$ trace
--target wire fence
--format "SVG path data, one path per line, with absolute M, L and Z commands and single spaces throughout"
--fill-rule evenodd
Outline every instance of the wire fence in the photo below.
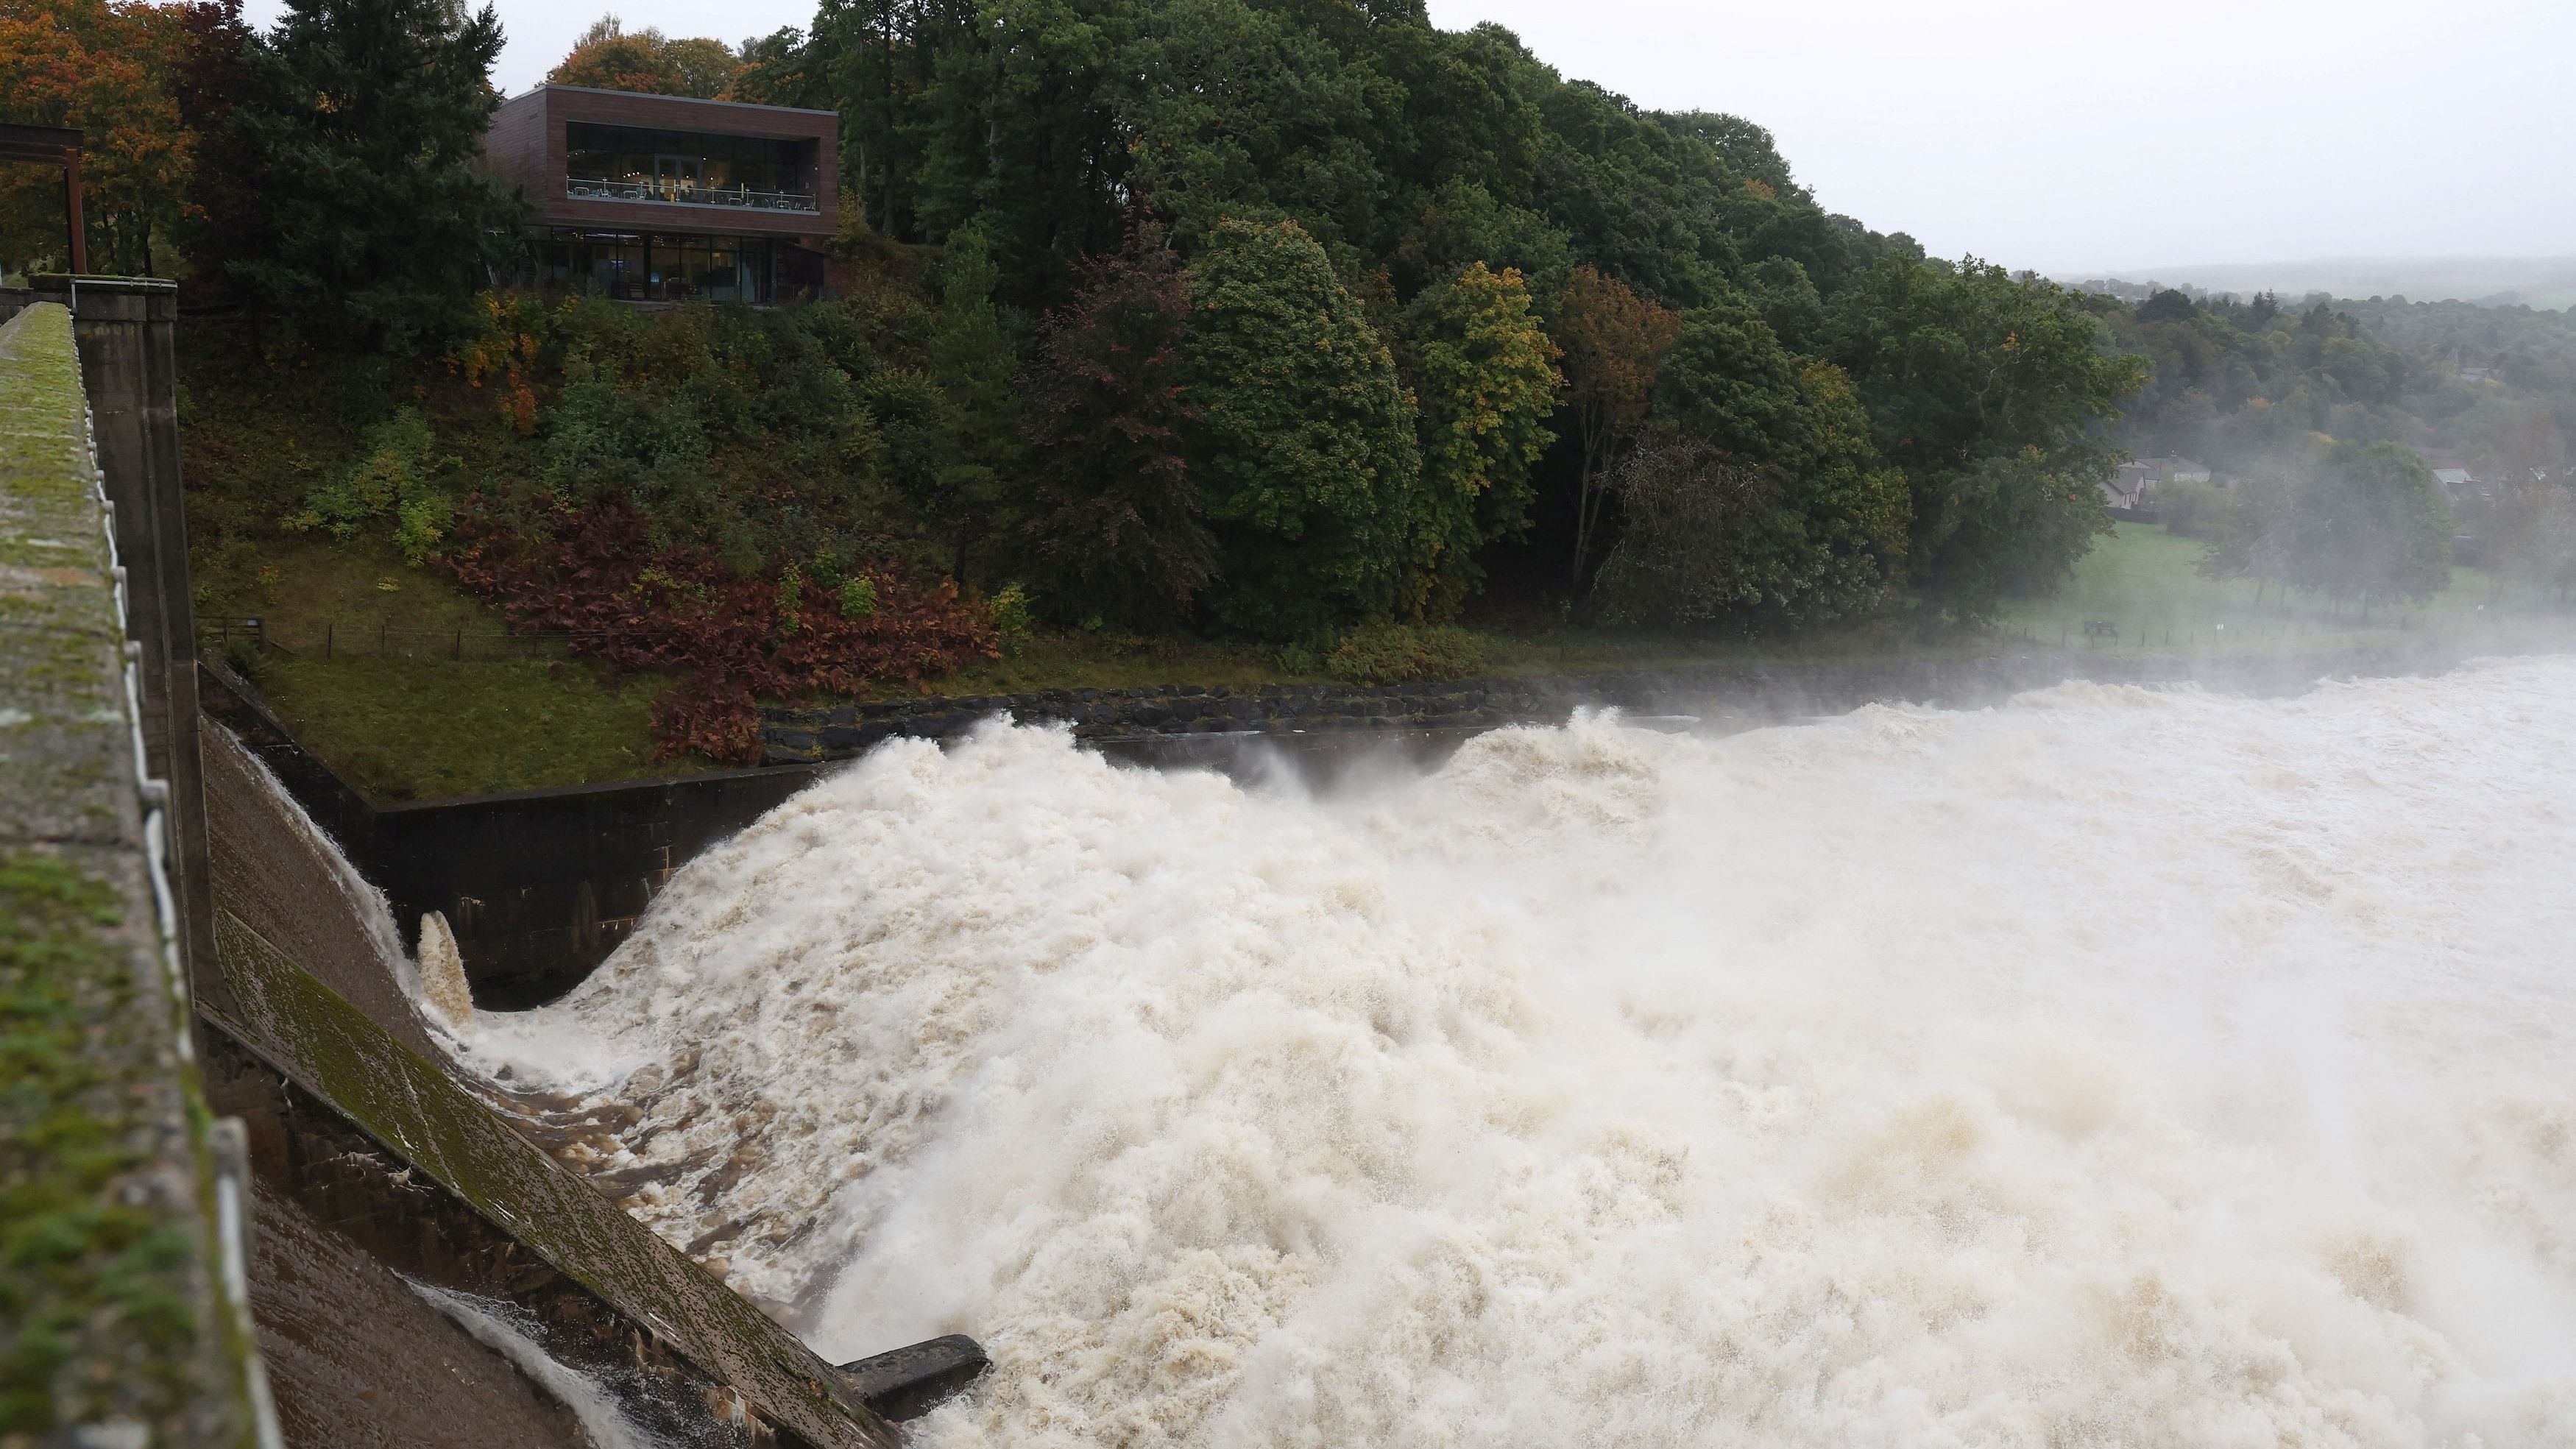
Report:
M 293 636 L 292 643 L 263 616 L 199 619 L 199 644 L 224 651 L 245 647 L 290 658 L 397 658 L 423 660 L 486 661 L 560 657 L 582 641 L 610 637 L 605 631 L 542 633 L 516 633 L 445 629 L 399 628 L 383 622 L 375 625 L 326 623 L 317 636 L 309 628 Z

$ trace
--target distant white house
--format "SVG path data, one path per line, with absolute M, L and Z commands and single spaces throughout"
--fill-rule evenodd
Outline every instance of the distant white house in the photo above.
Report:
M 2117 466 L 2113 478 L 2101 484 L 2108 505 L 2114 509 L 2131 510 L 2152 505 L 2155 493 L 2162 488 L 2177 482 L 2209 483 L 2213 475 L 2210 469 L 2191 460 L 2177 456 L 2162 456 L 2141 459 Z
M 2126 511 L 2139 508 L 2156 481 L 2145 464 L 2138 462 L 2118 464 L 2112 477 L 2101 484 L 2107 505 L 2112 509 Z

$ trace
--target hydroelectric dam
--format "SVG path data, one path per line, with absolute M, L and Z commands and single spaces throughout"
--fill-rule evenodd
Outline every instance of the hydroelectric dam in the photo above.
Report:
M 47 1393 L 63 1444 L 500 1445 L 2224 1444 L 2549 1446 L 2576 1439 L 2576 660 L 2031 658 L 1469 687 L 1358 698 L 1014 699 L 902 714 L 775 718 L 775 767 L 679 781 L 378 808 L 356 795 L 192 642 L 164 285 L 80 278 L 0 300 L 0 576 L 12 1038 L 59 1096 L 48 1158 L 14 1122 L 9 1171 L 58 1217 Z

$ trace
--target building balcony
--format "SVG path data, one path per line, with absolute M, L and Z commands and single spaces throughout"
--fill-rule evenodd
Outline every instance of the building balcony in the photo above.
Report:
M 565 195 L 570 199 L 689 206 L 721 207 L 761 211 L 819 215 L 818 197 L 813 192 L 761 191 L 746 187 L 720 188 L 667 179 L 659 181 L 624 181 L 575 175 L 567 177 Z

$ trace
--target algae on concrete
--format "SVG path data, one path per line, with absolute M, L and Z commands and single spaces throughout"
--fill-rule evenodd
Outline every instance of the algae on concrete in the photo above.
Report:
M 648 1327 L 681 1356 L 818 1449 L 893 1449 L 897 1435 L 795 1337 L 543 1152 L 493 1110 L 227 911 L 218 911 L 215 936 L 222 970 L 247 1019 L 239 1021 L 209 1010 L 207 1016 L 292 1080 L 629 1320 Z
M 69 311 L 37 303 L 0 326 L 0 1446 L 55 1440 L 144 1445 L 230 1445 L 256 1442 L 250 1341 L 222 1296 L 205 1107 L 187 1051 L 185 1010 L 156 901 L 113 566 Z

